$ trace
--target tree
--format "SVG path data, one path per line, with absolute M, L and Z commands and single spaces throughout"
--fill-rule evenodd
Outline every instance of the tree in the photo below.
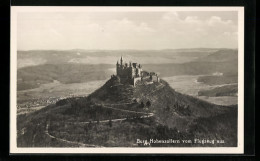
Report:
M 110 117 L 109 122 L 109 127 L 112 127 L 112 121 Z
M 143 100 L 140 105 L 142 109 L 144 106 Z
M 149 100 L 146 102 L 146 106 L 149 108 L 151 106 L 151 102 Z
M 92 121 L 89 121 L 88 126 L 88 128 L 92 128 Z

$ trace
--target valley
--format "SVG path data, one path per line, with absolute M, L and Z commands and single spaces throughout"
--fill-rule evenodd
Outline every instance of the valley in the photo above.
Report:
M 151 147 L 170 146 L 186 147 L 191 146 L 213 146 L 234 147 L 237 143 L 237 58 L 236 50 L 226 49 L 194 49 L 147 51 L 128 50 L 124 51 L 87 51 L 78 49 L 65 51 L 18 51 L 18 57 L 17 90 L 17 127 L 18 135 L 17 139 L 19 147 L 140 147 L 147 146 Z M 111 75 L 115 74 L 115 60 L 123 53 L 125 58 L 129 60 L 133 59 L 142 64 L 144 70 L 157 72 L 160 78 L 160 82 L 137 82 L 137 86 L 119 84 Z M 143 140 L 156 139 L 155 138 L 181 140 L 193 140 L 197 138 L 206 138 L 216 140 L 226 140 L 223 144 L 172 144 L 148 144 L 136 143 L 137 139 Z

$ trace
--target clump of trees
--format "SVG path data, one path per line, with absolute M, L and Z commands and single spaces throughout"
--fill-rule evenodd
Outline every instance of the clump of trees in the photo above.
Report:
M 148 107 L 148 109 L 151 105 L 151 102 L 148 100 L 146 103 L 146 107 Z
M 151 105 L 151 102 L 149 100 L 145 103 L 142 101 L 141 100 L 140 107 L 142 108 L 147 107 L 148 109 Z
M 176 102 L 173 106 L 173 108 L 171 108 L 168 104 L 165 109 L 167 112 L 168 112 L 172 110 L 177 112 L 183 115 L 188 115 L 189 117 L 191 113 L 190 106 L 186 104 Z
M 140 105 L 141 108 L 144 108 L 144 105 L 143 100 Z

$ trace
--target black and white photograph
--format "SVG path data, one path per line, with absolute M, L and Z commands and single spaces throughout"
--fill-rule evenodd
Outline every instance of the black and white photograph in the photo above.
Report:
M 10 153 L 163 153 L 173 154 L 184 153 L 206 153 L 242 154 L 244 147 L 244 81 L 244 7 L 35 7 L 11 7 L 11 68 L 10 145 Z

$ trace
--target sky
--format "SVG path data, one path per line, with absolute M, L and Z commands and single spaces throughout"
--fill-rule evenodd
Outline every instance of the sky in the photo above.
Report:
M 108 50 L 118 50 L 127 49 L 148 50 L 175 49 L 186 48 L 238 48 L 238 15 L 237 11 L 189 11 L 167 12 L 122 12 L 102 12 L 53 12 L 19 13 L 17 17 L 17 46 L 18 50 L 67 50 L 71 49 Z

